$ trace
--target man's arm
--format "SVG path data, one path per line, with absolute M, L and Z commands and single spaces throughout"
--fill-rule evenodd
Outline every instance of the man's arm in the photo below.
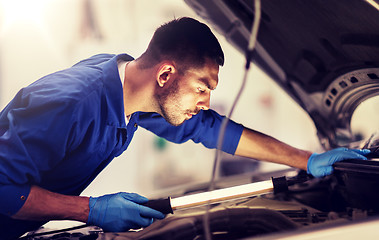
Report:
M 370 151 L 366 149 L 358 149 L 338 148 L 319 154 L 295 148 L 269 136 L 250 129 L 244 128 L 235 153 L 237 155 L 270 162 L 283 164 L 305 170 L 315 177 L 322 177 L 330 174 L 334 171 L 332 165 L 336 162 L 348 159 L 357 159 L 368 160 L 364 155 L 367 155 Z
M 288 145 L 274 138 L 259 132 L 246 128 L 244 128 L 238 145 L 236 150 L 235 155 L 276 163 L 283 164 L 305 170 L 307 170 L 307 162 L 312 153 L 308 151 L 301 150 Z
M 11 217 L 15 219 L 26 220 L 40 221 L 59 220 L 74 220 L 83 222 L 87 222 L 89 211 L 89 197 L 69 196 L 56 193 L 46 190 L 37 186 L 32 186 L 28 197 L 24 205 L 17 213 Z
M 51 192 L 37 186 L 32 186 L 30 193 L 24 205 L 12 218 L 16 219 L 38 221 L 61 220 L 74 220 L 83 222 L 100 227 L 105 231 L 117 232 L 126 231 L 132 228 L 137 228 L 146 227 L 153 222 L 153 218 L 159 219 L 163 219 L 165 215 L 155 210 L 139 204 L 147 203 L 148 199 L 135 193 L 127 193 L 123 192 L 92 198 L 77 196 L 69 196 Z

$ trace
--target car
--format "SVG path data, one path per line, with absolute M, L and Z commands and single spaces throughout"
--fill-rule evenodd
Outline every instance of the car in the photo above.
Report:
M 269 191 L 262 194 L 179 210 L 144 229 L 122 233 L 104 233 L 97 229 L 87 229 L 81 236 L 67 231 L 64 237 L 74 239 L 89 237 L 93 239 L 206 239 L 204 232 L 208 231 L 213 239 L 354 239 L 358 238 L 375 239 L 379 238 L 379 194 L 377 188 L 379 181 L 379 138 L 378 132 L 379 86 L 379 3 L 374 0 L 314 0 L 310 1 L 290 0 L 266 0 L 261 2 L 261 15 L 257 41 L 251 60 L 285 91 L 313 120 L 321 146 L 326 150 L 338 147 L 365 148 L 371 150 L 370 161 L 356 160 L 348 160 L 334 164 L 334 174 L 323 178 L 313 178 L 303 171 L 292 169 L 284 169 L 261 173 L 228 176 L 216 181 L 214 188 L 221 189 L 251 183 L 258 183 L 269 179 L 285 176 L 289 188 L 282 192 Z M 230 42 L 242 54 L 246 54 L 256 9 L 253 0 L 185 0 L 186 4 Z M 209 191 L 209 182 L 174 189 L 160 193 L 162 197 L 170 195 L 172 199 Z M 354 128 L 354 117 L 365 104 L 369 104 L 365 114 L 359 118 L 358 125 L 374 122 L 373 126 L 364 132 Z M 38 239 L 48 238 L 54 235 L 44 235 Z

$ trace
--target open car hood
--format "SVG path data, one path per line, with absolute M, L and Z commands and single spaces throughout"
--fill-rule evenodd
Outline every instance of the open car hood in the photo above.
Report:
M 311 117 L 315 124 L 321 144 L 327 149 L 355 141 L 350 126 L 351 118 L 354 111 L 360 103 L 379 94 L 379 10 L 374 7 L 378 3 L 361 0 L 332 0 L 328 1 L 318 0 L 311 1 L 291 0 L 286 1 L 276 0 L 261 1 L 261 18 L 258 36 L 258 41 L 254 53 L 253 61 L 285 90 Z M 188 5 L 200 16 L 210 24 L 232 44 L 243 53 L 246 51 L 252 23 L 254 16 L 254 0 L 184 0 Z

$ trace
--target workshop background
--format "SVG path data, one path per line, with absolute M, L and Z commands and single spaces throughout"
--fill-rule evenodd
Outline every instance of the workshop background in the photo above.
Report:
M 127 53 L 135 57 L 143 53 L 155 29 L 163 23 L 182 16 L 191 16 L 203 22 L 182 0 L 0 0 L 0 105 L 2 109 L 21 88 L 50 73 L 66 68 L 83 59 L 99 53 Z M 190 142 L 179 145 L 171 144 L 139 127 L 128 150 L 108 166 L 84 192 L 84 196 L 96 196 L 120 191 L 135 192 L 150 197 L 164 189 L 182 185 L 209 181 L 216 151 L 207 149 L 201 145 Z M 245 89 L 232 118 L 248 127 L 264 132 L 294 146 L 315 151 L 321 151 L 314 126 L 307 114 L 260 70 L 253 66 Z M 222 45 L 226 58 L 224 67 L 220 68 L 220 80 L 219 85 L 212 95 L 211 107 L 224 115 L 228 112 L 242 81 L 245 61 L 244 56 L 234 48 L 210 26 Z M 220 176 L 227 176 L 284 167 L 274 164 L 256 162 L 223 154 L 223 167 Z

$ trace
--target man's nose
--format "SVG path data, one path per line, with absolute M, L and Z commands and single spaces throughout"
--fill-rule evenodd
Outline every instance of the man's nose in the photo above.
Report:
M 210 104 L 210 94 L 207 95 L 207 96 L 199 100 L 201 101 L 198 101 L 197 106 L 199 108 L 202 110 L 209 110 Z

